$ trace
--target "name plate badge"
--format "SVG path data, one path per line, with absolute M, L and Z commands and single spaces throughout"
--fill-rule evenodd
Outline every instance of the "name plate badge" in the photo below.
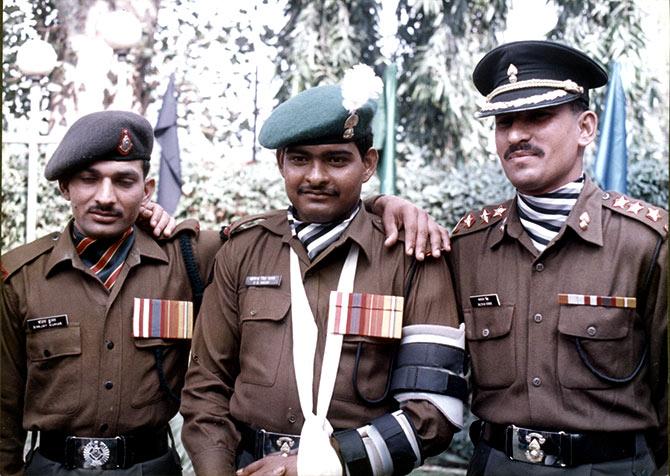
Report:
M 51 316 L 47 317 L 30 319 L 26 321 L 29 331 L 35 332 L 47 329 L 60 328 L 68 327 L 68 316 L 65 314 L 61 315 Z
M 500 302 L 499 298 L 497 294 L 487 294 L 485 295 L 477 295 L 468 297 L 473 308 L 492 307 L 500 307 Z
M 282 277 L 281 275 L 275 275 L 271 276 L 247 276 L 245 279 L 245 286 L 270 287 L 278 287 L 281 285 Z

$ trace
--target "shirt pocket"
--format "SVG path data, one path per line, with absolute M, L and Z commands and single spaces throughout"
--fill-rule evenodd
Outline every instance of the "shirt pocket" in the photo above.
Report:
M 289 293 L 274 289 L 252 287 L 248 289 L 241 301 L 240 306 L 241 333 L 240 342 L 240 373 L 239 377 L 243 383 L 269 387 L 273 386 L 277 378 L 278 370 L 285 348 L 289 326 L 286 319 L 290 306 L 291 298 Z M 282 363 L 287 369 L 293 367 L 287 362 Z
M 82 384 L 82 352 L 80 328 L 79 323 L 70 323 L 68 327 L 42 330 L 28 333 L 26 339 L 26 349 L 28 360 L 28 367 L 26 389 L 27 405 L 37 409 L 44 414 L 74 414 L 80 407 Z
M 339 365 L 332 399 L 361 403 L 361 399 L 356 393 L 357 387 L 359 393 L 368 400 L 377 400 L 384 396 L 386 388 L 390 380 L 394 356 L 398 349 L 399 339 L 392 339 L 353 335 L 344 335 Z M 356 379 L 356 389 L 354 386 L 354 378 Z M 388 400 L 383 403 L 388 405 Z M 358 366 L 355 365 L 358 359 Z
M 636 312 L 632 309 L 591 306 L 560 306 L 558 326 L 559 336 L 557 364 L 560 383 L 566 388 L 595 389 L 609 388 L 613 385 L 598 378 L 583 362 L 577 350 L 575 340 L 579 339 L 587 359 L 595 369 L 610 377 L 620 378 L 630 374 L 641 357 L 644 343 L 635 340 L 631 329 Z
M 123 370 L 134 377 L 129 381 L 133 387 L 132 397 L 130 403 L 131 407 L 138 409 L 162 400 L 170 398 L 165 390 L 161 386 L 157 367 L 156 352 L 160 351 L 162 355 L 162 369 L 169 387 L 175 394 L 179 395 L 184 381 L 184 375 L 186 370 L 190 340 L 184 339 L 140 338 L 135 337 L 134 342 L 136 354 L 130 362 L 131 367 Z
M 473 375 L 478 387 L 485 388 L 501 388 L 510 386 L 516 378 L 516 357 L 514 337 L 511 331 L 514 314 L 514 305 L 504 305 L 493 307 L 471 308 L 464 309 L 464 315 L 466 334 Z

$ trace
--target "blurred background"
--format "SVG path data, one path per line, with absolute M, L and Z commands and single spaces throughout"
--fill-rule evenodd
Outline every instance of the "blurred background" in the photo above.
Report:
M 525 39 L 553 39 L 579 48 L 598 60 L 617 77 L 619 113 L 613 124 L 626 127 L 600 133 L 625 139 L 626 150 L 605 154 L 620 159 L 609 167 L 624 171 L 624 192 L 667 208 L 669 123 L 668 100 L 670 17 L 668 0 L 258 0 L 218 2 L 199 0 L 4 0 L 3 19 L 1 251 L 63 228 L 69 217 L 69 205 L 43 176 L 43 167 L 68 127 L 81 115 L 104 109 L 132 110 L 146 117 L 166 140 L 155 147 L 150 174 L 159 178 L 163 204 L 179 218 L 194 217 L 206 228 L 218 228 L 238 217 L 288 205 L 272 152 L 259 147 L 256 137 L 264 120 L 277 103 L 308 87 L 337 82 L 348 68 L 360 62 L 371 65 L 385 81 L 385 93 L 375 127 L 375 145 L 384 151 L 379 174 L 366 188 L 366 193 L 397 193 L 425 208 L 450 229 L 466 211 L 500 200 L 512 192 L 498 164 L 492 139 L 493 121 L 473 118 L 481 99 L 471 82 L 472 69 L 486 51 L 503 42 Z M 418 473 L 462 473 L 470 449 L 463 431 L 448 453 L 429 461 Z M 608 87 L 592 93 L 592 107 L 604 117 Z M 599 144 L 587 151 L 587 172 L 594 168 Z

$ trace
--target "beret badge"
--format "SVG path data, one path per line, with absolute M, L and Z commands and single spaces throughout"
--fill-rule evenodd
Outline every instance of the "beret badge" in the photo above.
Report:
M 356 111 L 370 100 L 376 100 L 383 90 L 383 84 L 381 79 L 374 72 L 370 66 L 363 64 L 357 64 L 345 73 L 344 77 L 341 83 L 342 101 L 342 105 L 349 113 L 344 125 L 343 139 L 349 140 L 353 138 L 355 133 L 354 130 L 359 121 L 359 117 Z
M 117 151 L 123 156 L 129 155 L 133 148 L 133 144 L 128 129 L 124 128 L 120 132 L 119 140 L 117 146 Z

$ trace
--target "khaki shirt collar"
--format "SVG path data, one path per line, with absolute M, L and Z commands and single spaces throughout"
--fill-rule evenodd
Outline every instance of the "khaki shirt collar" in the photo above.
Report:
M 73 220 L 70 221 L 61 233 L 56 239 L 56 243 L 52 250 L 45 269 L 45 277 L 47 277 L 57 265 L 65 261 L 70 261 L 72 266 L 78 269 L 85 270 L 85 267 L 76 252 L 71 231 L 71 226 L 73 226 Z M 142 256 L 167 263 L 168 259 L 167 255 L 154 239 L 142 230 L 137 227 L 135 229 L 135 241 L 127 256 L 126 263 L 130 266 L 134 266 L 140 263 Z
M 603 246 L 602 213 L 602 207 L 601 203 L 604 192 L 587 176 L 581 193 L 567 219 L 566 224 L 556 237 L 557 241 L 561 239 L 569 226 L 579 238 L 598 246 Z M 517 197 L 503 204 L 509 207 L 506 218 L 490 232 L 488 242 L 490 248 L 499 244 L 506 236 L 518 240 L 524 239 L 525 231 L 517 213 Z M 580 226 L 583 217 L 588 217 L 587 227 Z
M 347 240 L 351 240 L 357 243 L 365 256 L 369 260 L 372 255 L 373 240 L 372 239 L 375 227 L 379 228 L 381 225 L 380 219 L 375 216 L 369 214 L 361 202 L 359 211 L 344 232 L 341 237 L 320 254 L 311 264 L 304 249 L 304 248 L 297 238 L 292 236 L 288 221 L 286 214 L 277 214 L 261 222 L 260 225 L 276 235 L 282 236 L 282 241 L 293 246 L 301 260 L 311 265 L 315 265 L 328 255 L 332 249 L 342 246 Z

